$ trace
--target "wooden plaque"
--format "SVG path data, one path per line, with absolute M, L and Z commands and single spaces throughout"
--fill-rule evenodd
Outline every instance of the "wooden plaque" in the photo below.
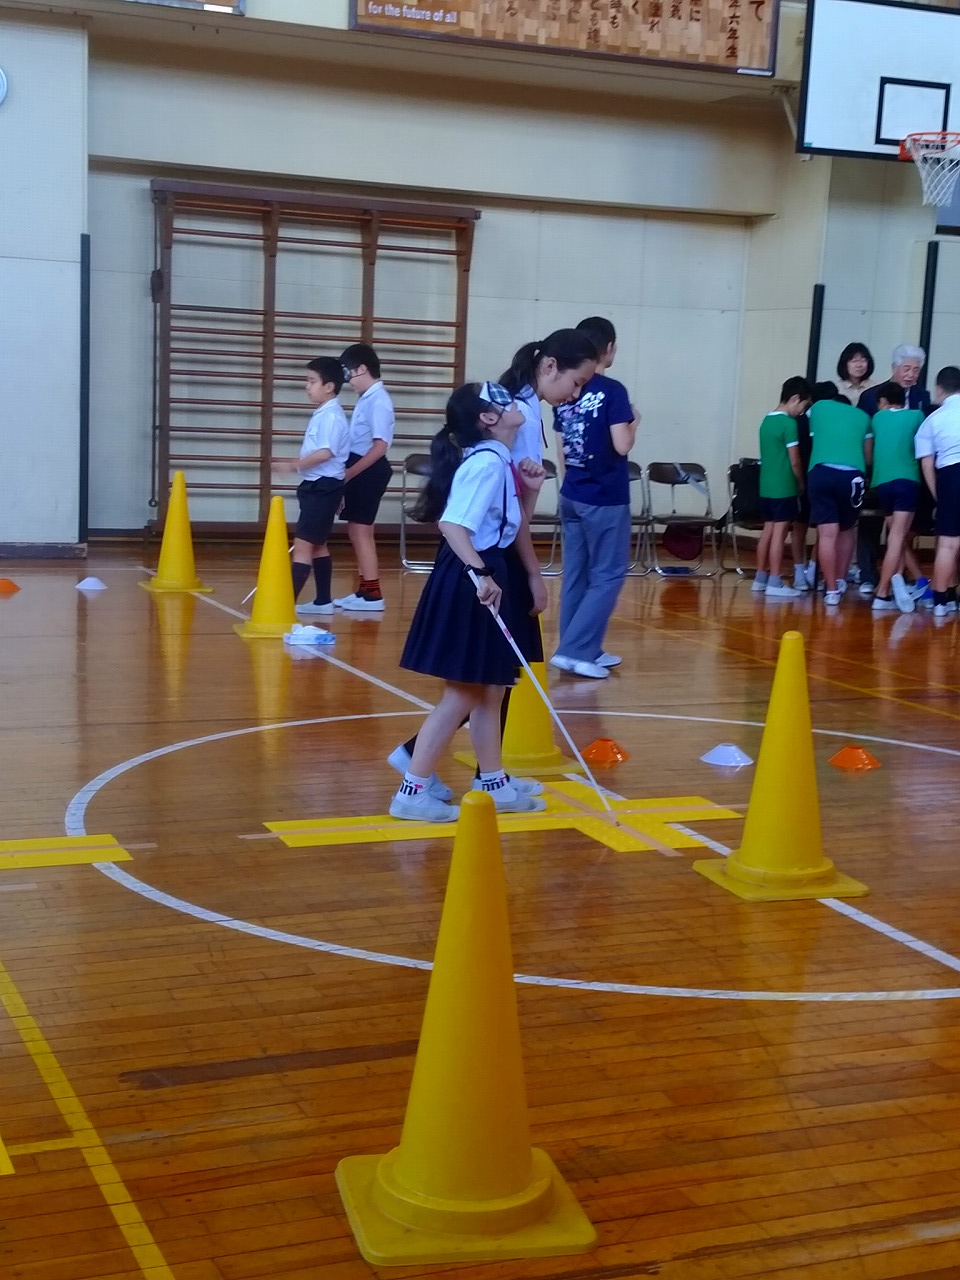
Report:
M 446 0 L 435 5 L 417 0 L 352 0 L 352 28 L 494 43 L 575 53 L 769 74 L 774 66 L 778 0 Z

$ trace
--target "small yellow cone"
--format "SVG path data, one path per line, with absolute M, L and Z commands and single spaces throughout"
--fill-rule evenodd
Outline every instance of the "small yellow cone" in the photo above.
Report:
M 838 872 L 823 850 L 803 640 L 801 633 L 791 630 L 783 635 L 741 845 L 726 861 L 704 860 L 693 863 L 694 869 L 745 900 L 762 901 L 861 896 L 869 892 L 866 886 Z
M 251 618 L 246 622 L 234 625 L 235 632 L 245 638 L 278 638 L 290 631 L 296 622 L 295 604 L 283 499 L 277 494 L 271 501 L 259 568 Z
M 494 806 L 488 795 L 471 791 L 462 801 L 420 1040 L 400 1145 L 385 1156 L 350 1156 L 339 1163 L 335 1178 L 362 1256 L 373 1265 L 427 1264 L 582 1253 L 594 1246 L 596 1234 L 548 1155 L 530 1145 L 505 883 Z
M 154 593 L 185 591 L 211 593 L 212 589 L 205 586 L 196 574 L 184 473 L 178 470 L 174 475 L 165 522 L 157 571 L 155 577 L 140 583 L 143 588 Z

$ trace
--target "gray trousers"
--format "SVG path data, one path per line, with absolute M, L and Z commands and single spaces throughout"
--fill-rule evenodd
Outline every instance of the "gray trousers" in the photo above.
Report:
M 560 495 L 560 512 L 562 527 L 563 569 L 559 624 L 560 628 L 558 651 L 562 656 L 581 661 L 594 662 L 603 651 L 604 636 L 629 566 L 630 552 L 631 513 L 629 505 L 594 506 L 572 501 Z

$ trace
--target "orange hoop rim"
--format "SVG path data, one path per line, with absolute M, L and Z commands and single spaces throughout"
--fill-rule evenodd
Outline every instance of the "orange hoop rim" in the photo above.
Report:
M 918 132 L 907 135 L 900 144 L 898 159 L 906 161 L 917 159 L 912 149 L 912 144 L 921 146 L 925 144 L 938 145 L 945 150 L 960 146 L 960 132 L 954 131 L 935 131 L 931 132 Z

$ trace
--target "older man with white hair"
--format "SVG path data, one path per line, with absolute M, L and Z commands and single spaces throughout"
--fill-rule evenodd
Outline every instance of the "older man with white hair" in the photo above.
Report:
M 900 344 L 893 350 L 891 362 L 891 380 L 904 388 L 907 399 L 906 407 L 910 409 L 921 409 L 925 414 L 929 412 L 931 405 L 929 392 L 918 385 L 921 373 L 926 361 L 926 352 L 920 347 L 907 344 Z M 872 416 L 878 411 L 877 396 L 878 386 L 866 389 L 861 395 L 857 406 Z
M 891 380 L 904 388 L 906 396 L 906 408 L 930 413 L 931 408 L 930 392 L 918 385 L 926 359 L 926 352 L 919 346 L 900 344 L 893 351 L 891 361 Z M 880 546 L 883 524 L 883 516 L 865 513 L 858 522 L 857 561 L 860 573 L 860 594 L 872 595 L 876 590 Z M 861 394 L 857 406 L 873 417 L 878 411 L 877 397 L 879 386 L 869 388 Z

